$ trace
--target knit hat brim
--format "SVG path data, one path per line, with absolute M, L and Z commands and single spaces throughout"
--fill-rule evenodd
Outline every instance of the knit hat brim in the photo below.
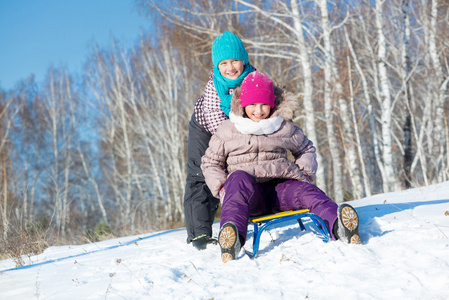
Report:
M 215 67 L 218 67 L 218 65 L 222 60 L 229 59 L 238 59 L 248 64 L 249 60 L 248 54 L 241 39 L 235 34 L 228 31 L 225 31 L 214 40 L 212 47 L 212 61 Z
M 242 107 L 246 107 L 248 105 L 256 103 L 263 103 L 268 105 L 272 108 L 274 108 L 274 104 L 275 98 L 273 91 L 274 90 L 264 89 L 260 89 L 256 90 L 252 90 L 251 92 L 247 92 L 240 96 Z

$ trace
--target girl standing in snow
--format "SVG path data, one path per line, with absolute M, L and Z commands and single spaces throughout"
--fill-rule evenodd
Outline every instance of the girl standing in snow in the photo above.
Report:
M 215 39 L 212 46 L 212 60 L 214 68 L 206 85 L 205 92 L 196 102 L 193 114 L 189 124 L 188 148 L 187 153 L 187 175 L 184 198 L 184 209 L 186 224 L 186 229 L 188 234 L 187 243 L 191 242 L 197 249 L 204 249 L 208 244 L 217 242 L 212 236 L 212 226 L 216 212 L 218 208 L 219 200 L 212 195 L 206 184 L 200 167 L 201 161 L 210 139 L 220 124 L 228 118 L 233 89 L 240 85 L 244 78 L 254 69 L 249 62 L 248 54 L 242 42 L 238 36 L 230 32 L 226 31 Z
M 357 213 L 351 206 L 344 204 L 339 207 L 322 191 L 310 182 L 315 176 L 317 166 L 315 148 L 310 140 L 306 137 L 301 129 L 293 124 L 292 119 L 298 100 L 292 95 L 277 87 L 273 89 L 273 84 L 267 76 L 256 71 L 246 77 L 241 86 L 234 91 L 231 106 L 230 119 L 223 122 L 211 139 L 201 164 L 206 181 L 213 195 L 222 201 L 219 241 L 223 262 L 235 259 L 246 240 L 248 220 L 250 217 L 290 210 L 306 209 L 322 218 L 333 239 L 340 239 L 350 243 L 360 244 Z M 294 155 L 295 161 L 288 160 L 288 150 Z

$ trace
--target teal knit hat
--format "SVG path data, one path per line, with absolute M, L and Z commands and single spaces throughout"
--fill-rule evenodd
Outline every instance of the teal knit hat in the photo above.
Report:
M 237 59 L 242 60 L 246 64 L 250 63 L 249 62 L 248 54 L 240 38 L 236 35 L 228 31 L 225 31 L 214 40 L 212 47 L 212 61 L 214 66 L 218 67 L 219 62 L 226 59 Z

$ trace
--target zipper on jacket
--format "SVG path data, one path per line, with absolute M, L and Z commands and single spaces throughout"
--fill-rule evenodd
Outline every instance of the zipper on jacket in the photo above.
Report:
M 260 141 L 259 136 L 255 136 L 257 143 L 257 166 L 259 165 L 260 159 L 259 161 L 260 155 Z
M 256 175 L 256 167 L 255 167 L 253 168 L 253 172 L 252 176 L 255 178 L 256 182 L 258 181 Z M 251 139 L 254 138 L 258 138 L 254 136 L 252 136 L 250 135 L 248 139 L 248 145 L 251 145 Z M 258 165 L 259 156 L 257 151 L 256 153 L 257 157 L 257 162 L 256 166 Z M 258 152 L 258 149 L 257 150 Z

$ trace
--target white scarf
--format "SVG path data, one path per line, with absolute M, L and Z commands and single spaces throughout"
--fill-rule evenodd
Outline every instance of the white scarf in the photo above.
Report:
M 275 117 L 261 120 L 259 122 L 255 122 L 248 118 L 236 115 L 234 113 L 230 112 L 229 116 L 230 120 L 241 133 L 246 134 L 262 135 L 274 133 L 279 129 L 283 122 L 284 118 L 280 116 Z

